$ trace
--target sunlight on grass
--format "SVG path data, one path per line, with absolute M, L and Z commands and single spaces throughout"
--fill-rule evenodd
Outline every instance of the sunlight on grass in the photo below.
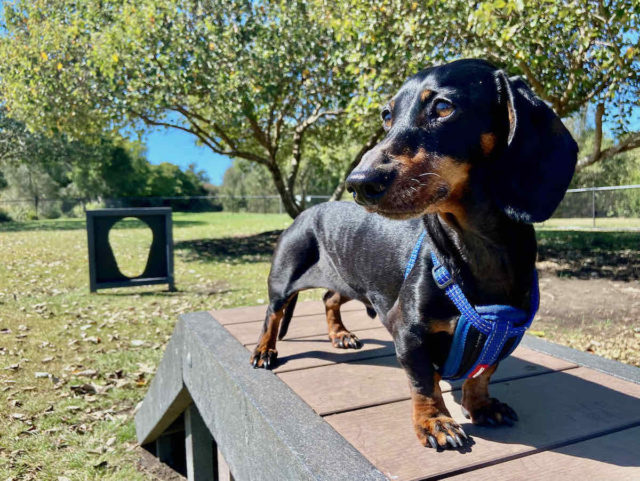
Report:
M 0 438 L 0 478 L 51 479 L 63 476 L 73 479 L 142 480 L 147 477 L 135 468 L 136 459 L 133 414 L 136 404 L 142 399 L 180 313 L 261 304 L 268 301 L 267 284 L 272 248 L 279 232 L 293 222 L 288 216 L 275 214 L 177 213 L 173 214 L 177 292 L 168 292 L 164 286 L 103 290 L 91 295 L 88 287 L 87 238 L 83 219 L 72 219 L 0 224 L 0 242 L 3 258 L 0 268 Z M 577 251 L 575 263 L 580 263 L 579 252 L 617 250 L 623 254 L 637 250 L 637 235 L 630 233 L 555 231 L 547 224 L 538 230 L 542 254 L 551 255 L 559 248 Z M 114 250 L 125 254 L 121 265 L 127 270 L 143 257 L 151 239 L 145 226 L 128 221 L 112 230 Z M 319 299 L 323 292 L 316 290 L 303 293 L 299 300 Z
M 541 223 L 535 225 L 537 229 L 579 229 L 614 230 L 640 230 L 640 218 L 621 218 L 614 217 L 608 218 L 596 218 L 595 225 L 592 218 L 553 218 Z
M 136 218 L 125 218 L 115 223 L 109 232 L 108 237 L 116 262 L 121 273 L 130 278 L 138 277 L 142 275 L 145 269 L 148 259 L 153 238 L 153 233 L 146 223 Z M 132 229 L 138 230 L 132 233 Z M 121 226 L 127 226 L 123 229 Z
M 169 293 L 164 286 L 103 290 L 91 295 L 88 289 L 87 243 L 84 220 L 77 219 L 0 224 L 0 242 L 3 258 L 0 268 L 0 410 L 0 478 L 54 479 L 61 475 L 73 479 L 146 480 L 146 476 L 135 469 L 133 409 L 142 398 L 179 315 L 188 312 L 256 304 L 267 300 L 266 284 L 271 254 L 263 248 L 260 254 L 241 252 L 215 257 L 193 247 L 217 238 L 222 246 L 233 244 L 237 239 L 287 227 L 292 220 L 285 215 L 211 213 L 197 214 L 175 213 L 173 217 L 176 248 L 175 271 L 178 292 Z M 150 241 L 146 229 L 136 225 L 135 220 L 113 229 L 114 251 L 124 247 L 125 257 L 122 266 L 127 269 L 142 256 Z

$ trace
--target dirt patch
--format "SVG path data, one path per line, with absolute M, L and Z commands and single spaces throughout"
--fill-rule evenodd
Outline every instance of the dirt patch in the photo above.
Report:
M 150 480 L 157 481 L 185 481 L 188 479 L 167 465 L 161 462 L 153 455 L 141 447 L 137 447 L 136 450 L 139 454 L 139 458 L 136 467 L 141 472 Z
M 532 327 L 532 332 L 552 341 L 608 358 L 640 366 L 640 283 L 636 281 L 628 282 L 594 278 L 587 280 L 576 278 L 562 278 L 542 268 L 540 281 L 541 297 L 540 311 Z
M 582 231 L 538 231 L 537 235 L 538 239 L 538 258 L 545 270 L 554 272 L 557 276 L 571 278 L 586 279 L 609 279 L 621 281 L 640 281 L 640 232 L 604 232 Z

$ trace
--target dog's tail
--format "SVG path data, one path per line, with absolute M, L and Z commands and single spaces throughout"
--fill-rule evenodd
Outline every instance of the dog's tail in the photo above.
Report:
M 284 338 L 287 333 L 290 322 L 292 318 L 297 301 L 298 297 L 298 293 L 296 293 L 289 301 L 286 307 L 280 327 L 279 332 L 278 339 L 281 340 Z

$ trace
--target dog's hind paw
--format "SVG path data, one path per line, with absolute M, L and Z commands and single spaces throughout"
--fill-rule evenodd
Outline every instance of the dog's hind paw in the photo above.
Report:
M 355 334 L 348 331 L 340 331 L 336 333 L 330 333 L 329 336 L 333 346 L 337 348 L 344 349 L 352 348 L 353 349 L 359 349 L 362 347 L 362 343 Z
M 445 416 L 436 416 L 438 417 L 424 418 L 419 421 L 414 422 L 414 427 L 419 440 L 426 447 L 431 447 L 435 449 L 457 449 L 462 448 L 471 441 L 462 428 L 451 417 Z
M 508 405 L 494 398 L 488 398 L 486 402 L 478 406 L 468 409 L 463 406 L 462 411 L 466 418 L 470 418 L 473 424 L 480 425 L 505 425 L 512 426 L 518 419 L 516 412 Z
M 255 348 L 250 359 L 250 362 L 254 368 L 263 368 L 269 370 L 274 368 L 276 364 L 278 352 L 274 349 L 263 350 Z

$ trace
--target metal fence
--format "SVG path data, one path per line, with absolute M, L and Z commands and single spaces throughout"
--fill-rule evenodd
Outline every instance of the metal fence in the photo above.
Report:
M 278 195 L 266 195 L 230 196 L 220 195 L 216 196 L 133 197 L 108 199 L 83 199 L 79 198 L 49 199 L 37 197 L 26 199 L 0 199 L 0 219 L 3 215 L 15 220 L 84 216 L 84 209 L 124 207 L 170 207 L 177 212 L 213 212 L 217 211 L 267 213 L 285 213 L 282 202 Z M 543 223 L 543 227 L 567 227 L 590 228 L 596 227 L 629 228 L 640 229 L 640 185 L 614 186 L 570 189 L 551 219 Z M 328 200 L 330 196 L 320 195 L 309 195 L 304 198 L 305 207 L 309 207 Z
M 623 185 L 621 186 L 612 186 L 569 189 L 551 219 L 543 224 L 550 226 L 594 227 L 631 228 L 635 229 L 640 228 L 640 185 Z
M 0 219 L 4 217 L 19 221 L 39 219 L 52 219 L 62 217 L 82 217 L 86 209 L 105 208 L 164 207 L 169 207 L 178 212 L 214 212 L 219 211 L 234 212 L 281 213 L 285 212 L 281 198 L 276 195 L 269 195 L 227 196 L 183 196 L 161 197 L 133 197 L 98 199 L 71 198 L 59 199 L 50 199 L 39 197 L 16 199 L 0 199 Z M 298 197 L 298 202 L 303 201 L 306 208 L 328 200 L 330 196 L 322 195 L 310 195 L 303 198 Z

